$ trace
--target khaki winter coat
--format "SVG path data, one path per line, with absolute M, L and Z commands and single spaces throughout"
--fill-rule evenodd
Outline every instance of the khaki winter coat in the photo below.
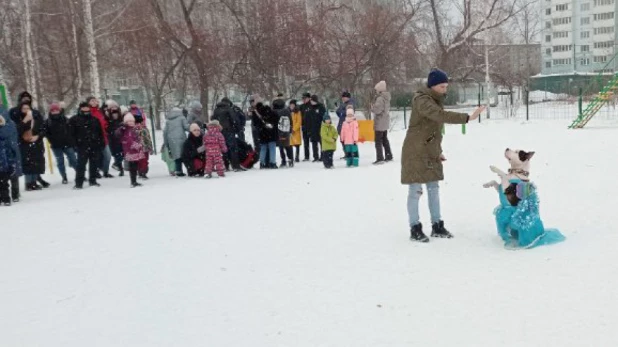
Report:
M 443 105 L 444 97 L 428 88 L 424 88 L 416 93 L 413 99 L 412 111 L 410 121 L 410 125 L 405 138 L 402 151 L 401 184 L 425 183 L 443 180 L 444 178 L 442 161 L 440 159 L 442 152 L 441 144 L 442 140 L 442 128 L 444 124 L 466 124 L 469 118 L 467 114 L 445 111 Z

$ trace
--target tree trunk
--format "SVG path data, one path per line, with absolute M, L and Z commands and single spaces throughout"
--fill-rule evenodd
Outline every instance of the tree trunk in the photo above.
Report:
M 76 15 L 74 7 L 73 0 L 68 0 L 70 14 L 71 20 L 71 24 L 73 47 L 72 46 L 74 58 L 76 71 L 76 80 L 75 95 L 77 100 L 82 100 L 83 76 L 82 77 L 81 62 L 79 48 L 77 31 L 76 20 Z
M 85 32 L 88 49 L 88 59 L 90 74 L 91 88 L 91 92 L 93 96 L 100 98 L 100 82 L 98 66 L 97 53 L 94 33 L 92 13 L 92 8 L 90 0 L 82 0 L 84 13 L 84 32 Z
M 25 8 L 23 24 L 24 22 L 24 41 L 26 57 L 25 65 L 26 69 L 26 82 L 27 88 L 34 98 L 32 103 L 33 107 L 37 107 L 38 103 L 38 97 L 36 88 L 35 64 L 34 60 L 32 42 L 32 36 L 31 11 L 30 0 L 24 0 L 24 6 Z

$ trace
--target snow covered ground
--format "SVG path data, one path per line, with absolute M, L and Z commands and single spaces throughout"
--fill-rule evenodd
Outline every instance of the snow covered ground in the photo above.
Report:
M 374 158 L 373 143 L 361 145 L 361 168 L 347 170 L 340 161 L 336 170 L 326 172 L 320 164 L 302 163 L 292 170 L 241 172 L 220 180 L 177 179 L 168 177 L 160 159 L 153 158 L 151 178 L 141 189 L 129 189 L 129 177 L 101 181 L 103 187 L 77 192 L 59 184 L 59 176 L 46 176 L 54 185 L 47 191 L 24 194 L 20 204 L 0 210 L 0 346 L 59 346 L 63 347 L 128 346 L 556 346 L 618 346 L 617 216 L 616 156 L 618 123 L 598 122 L 583 130 L 567 130 L 568 121 L 488 121 L 468 125 L 467 135 L 461 135 L 459 126 L 447 126 L 444 144 L 447 179 L 441 185 L 443 217 L 456 238 L 421 244 L 410 242 L 405 209 L 407 189 L 399 184 L 400 166 L 398 162 L 379 167 L 369 165 Z M 562 244 L 525 251 L 505 251 L 495 231 L 492 212 L 498 201 L 495 191 L 482 189 L 481 184 L 496 177 L 487 169 L 492 163 L 507 168 L 502 154 L 506 146 L 536 151 L 531 173 L 540 190 L 542 215 L 547 226 L 560 228 L 568 239 Z M 397 125 L 391 141 L 398 160 L 405 132 Z M 427 224 L 428 214 L 424 197 L 421 214 Z

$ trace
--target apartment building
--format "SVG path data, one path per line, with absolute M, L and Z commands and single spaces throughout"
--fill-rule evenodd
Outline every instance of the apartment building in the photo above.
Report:
M 603 70 L 610 72 L 618 71 L 618 62 L 614 61 L 607 65 L 616 53 L 616 36 L 618 20 L 618 0 L 542 0 L 542 20 L 543 29 L 541 39 L 542 64 L 541 69 L 543 75 L 580 73 L 581 74 L 599 72 Z

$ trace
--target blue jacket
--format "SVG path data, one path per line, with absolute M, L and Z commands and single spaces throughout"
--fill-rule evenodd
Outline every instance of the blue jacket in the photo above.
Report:
M 3 116 L 0 120 L 0 172 L 8 172 L 15 176 L 19 176 L 22 174 L 21 165 L 21 158 L 18 143 L 18 138 L 17 129 L 14 122 L 9 118 L 7 112 L 2 108 L 0 108 L 0 116 Z
M 347 103 L 342 103 L 336 111 L 336 113 L 339 119 L 337 127 L 337 130 L 340 135 L 342 127 L 342 126 L 345 121 L 346 115 L 346 109 L 348 105 L 352 105 L 355 109 L 356 107 L 355 100 L 353 99 L 349 99 Z

